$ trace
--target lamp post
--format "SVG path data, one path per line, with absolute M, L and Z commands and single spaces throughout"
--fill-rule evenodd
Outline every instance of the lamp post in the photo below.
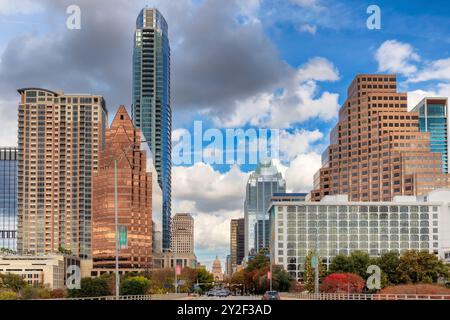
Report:
M 120 286 L 119 263 L 119 239 L 118 216 L 118 199 L 117 172 L 117 160 L 114 160 L 114 190 L 115 224 L 115 252 L 115 275 L 116 299 L 118 300 L 120 296 Z
M 315 277 L 314 281 L 315 285 L 315 294 L 319 294 L 319 267 L 318 244 L 318 228 L 316 228 L 316 232 L 315 247 L 315 256 L 316 260 L 315 271 Z

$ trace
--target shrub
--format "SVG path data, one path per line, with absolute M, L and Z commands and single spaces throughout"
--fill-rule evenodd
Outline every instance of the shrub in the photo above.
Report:
M 56 299 L 61 299 L 65 298 L 67 294 L 65 289 L 54 289 L 51 293 L 51 298 Z
M 381 294 L 425 294 L 429 295 L 436 294 L 445 294 L 450 295 L 450 289 L 440 285 L 426 284 L 418 284 L 412 285 L 402 285 L 386 287 L 379 292 Z
M 322 284 L 320 288 L 321 292 L 330 293 L 362 293 L 365 286 L 365 281 L 360 276 L 356 274 L 346 273 L 335 273 L 331 274 L 324 278 Z
M 143 277 L 130 277 L 121 282 L 120 293 L 122 295 L 146 295 L 150 286 L 150 282 L 147 278 Z
M 50 299 L 51 297 L 51 292 L 49 289 L 45 288 L 41 288 L 29 286 L 27 286 L 20 291 L 20 295 L 22 299 L 26 300 L 41 299 Z
M 17 300 L 18 298 L 18 294 L 16 292 L 10 291 L 0 291 L 0 300 Z
M 107 280 L 103 278 L 99 277 L 100 278 L 85 278 L 81 279 L 81 289 L 68 290 L 68 297 L 72 298 L 85 297 L 93 297 L 106 296 L 110 295 L 110 292 Z

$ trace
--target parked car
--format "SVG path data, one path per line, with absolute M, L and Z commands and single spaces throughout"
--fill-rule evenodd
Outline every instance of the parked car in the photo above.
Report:
M 262 300 L 280 300 L 280 296 L 278 292 L 276 291 L 266 291 L 262 298 Z

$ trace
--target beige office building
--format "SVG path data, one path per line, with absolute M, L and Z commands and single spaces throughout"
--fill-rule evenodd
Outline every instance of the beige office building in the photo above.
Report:
M 435 189 L 446 188 L 449 184 L 449 175 L 442 173 L 442 155 L 431 150 L 429 132 L 421 132 L 419 128 L 419 112 L 408 112 L 407 101 L 407 93 L 397 93 L 397 83 L 395 75 L 382 74 L 378 75 L 360 74 L 355 77 L 348 90 L 348 98 L 340 110 L 338 123 L 330 134 L 330 145 L 322 155 L 322 167 L 314 177 L 314 189 L 308 197 L 313 201 L 318 201 L 327 195 L 349 194 L 349 201 L 391 201 L 395 196 L 410 195 L 423 195 Z
M 0 273 L 5 274 L 9 273 L 21 276 L 30 286 L 42 286 L 51 289 L 62 289 L 66 287 L 66 280 L 69 275 L 74 273 L 72 270 L 70 274 L 68 274 L 68 268 L 71 266 L 75 266 L 80 267 L 80 261 L 76 256 L 60 255 L 26 256 L 7 255 L 0 255 Z
M 18 90 L 20 97 L 18 120 L 18 233 L 17 245 L 19 253 L 35 255 L 55 253 L 61 249 L 83 259 L 91 258 L 92 184 L 93 174 L 98 170 L 99 154 L 104 142 L 104 133 L 107 126 L 107 112 L 104 99 L 100 96 L 77 94 L 66 94 L 43 89 L 27 88 Z
M 190 214 L 186 213 L 178 213 L 172 218 L 171 243 L 172 252 L 176 254 L 181 253 L 194 253 L 194 219 Z

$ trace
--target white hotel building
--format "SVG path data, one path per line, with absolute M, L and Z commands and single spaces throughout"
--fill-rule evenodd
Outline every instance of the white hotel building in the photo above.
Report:
M 327 196 L 320 202 L 305 202 L 301 201 L 291 202 L 273 202 L 269 209 L 272 229 L 271 246 L 272 258 L 274 263 L 282 266 L 296 279 L 302 278 L 305 259 L 309 251 L 314 249 L 317 241 L 318 253 L 328 267 L 332 258 L 338 254 L 348 254 L 352 251 L 359 250 L 366 251 L 372 256 L 378 256 L 388 251 L 425 250 L 434 253 L 441 259 L 450 262 L 450 190 L 436 190 L 423 197 L 414 197 L 406 196 L 396 197 L 393 202 L 348 202 L 347 195 Z

